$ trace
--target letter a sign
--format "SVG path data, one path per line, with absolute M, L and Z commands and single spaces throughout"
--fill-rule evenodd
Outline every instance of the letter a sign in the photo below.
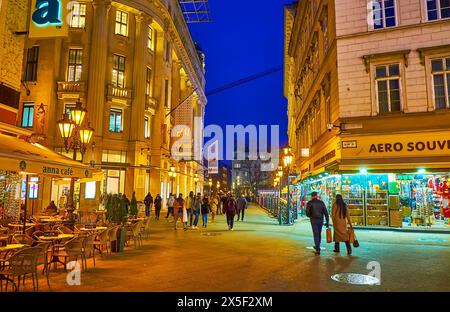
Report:
M 67 37 L 69 27 L 68 23 L 69 19 L 69 11 L 67 7 L 69 0 L 32 0 L 29 34 L 29 38 L 44 38 L 63 37 Z

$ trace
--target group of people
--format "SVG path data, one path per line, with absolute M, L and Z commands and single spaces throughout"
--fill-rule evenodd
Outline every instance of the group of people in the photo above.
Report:
M 346 205 L 341 195 L 336 195 L 336 200 L 332 208 L 331 213 L 333 224 L 333 228 L 334 232 L 333 239 L 335 245 L 334 252 L 339 253 L 340 251 L 340 242 L 344 242 L 346 246 L 348 255 L 352 255 L 352 249 L 350 239 L 350 230 L 353 230 L 351 218 Z M 326 222 L 325 225 L 329 229 L 329 220 L 330 218 L 325 203 L 318 198 L 318 192 L 311 192 L 311 199 L 306 206 L 306 214 L 310 219 L 315 244 L 314 248 L 317 255 L 320 255 L 321 234 L 324 223 L 324 218 Z
M 177 196 L 171 192 L 167 200 L 167 208 L 166 220 L 172 215 L 174 222 L 174 229 L 177 229 L 178 221 L 180 221 L 185 231 L 189 227 L 193 229 L 197 229 L 201 214 L 203 228 L 207 228 L 209 216 L 210 215 L 213 223 L 216 215 L 226 214 L 228 229 L 233 230 L 235 217 L 237 214 L 237 221 L 244 221 L 245 211 L 248 205 L 247 199 L 241 194 L 236 200 L 232 194 L 224 194 L 220 195 L 215 193 L 210 196 L 204 195 L 200 193 L 195 194 L 191 191 L 187 197 L 183 197 L 181 193 Z M 159 193 L 154 199 L 149 192 L 144 200 L 145 209 L 145 213 L 148 218 L 151 214 L 152 205 L 155 207 L 155 219 L 159 221 L 162 204 L 162 199 Z

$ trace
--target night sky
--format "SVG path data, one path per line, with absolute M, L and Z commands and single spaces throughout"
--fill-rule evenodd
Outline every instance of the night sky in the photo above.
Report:
M 208 23 L 194 23 L 189 25 L 194 41 L 200 45 L 206 55 L 206 92 L 243 78 L 263 72 L 283 65 L 283 52 L 284 36 L 283 31 L 284 5 L 293 2 L 286 0 L 210 0 L 209 4 L 212 21 Z M 286 112 L 287 102 L 283 95 L 283 70 L 278 72 L 208 97 L 208 102 L 205 115 L 205 125 L 212 124 L 217 124 L 223 127 L 224 133 L 226 124 L 234 125 L 239 124 L 247 125 L 252 124 L 280 125 L 280 145 L 287 143 L 287 116 Z

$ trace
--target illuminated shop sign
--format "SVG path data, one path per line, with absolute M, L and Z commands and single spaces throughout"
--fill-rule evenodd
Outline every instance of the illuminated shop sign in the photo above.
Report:
M 67 4 L 69 0 L 32 0 L 29 35 L 30 38 L 40 38 L 63 37 L 68 36 L 68 30 L 69 28 L 67 24 L 68 16 Z
M 401 142 L 391 143 L 387 143 L 371 144 L 369 151 L 371 153 L 398 152 L 407 151 L 407 152 L 422 151 L 441 151 L 450 150 L 450 140 L 434 140 L 432 141 L 423 141 L 403 143 Z

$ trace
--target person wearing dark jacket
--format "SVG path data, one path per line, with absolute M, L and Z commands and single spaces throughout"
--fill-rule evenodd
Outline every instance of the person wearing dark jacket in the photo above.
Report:
M 154 201 L 155 209 L 155 214 L 156 220 L 159 220 L 160 213 L 162 205 L 162 199 L 160 195 L 161 194 L 157 194 Z
M 318 199 L 318 192 L 312 192 L 311 195 L 312 199 L 307 203 L 306 210 L 306 214 L 310 219 L 311 224 L 313 233 L 315 246 L 314 247 L 316 255 L 320 255 L 321 234 L 323 225 L 323 220 L 325 216 L 326 222 L 326 227 L 329 228 L 329 217 L 328 212 L 324 203 L 324 202 Z
M 145 209 L 145 213 L 148 218 L 151 214 L 151 209 L 154 202 L 153 198 L 149 192 L 144 199 Z
M 123 200 L 124 200 L 127 213 L 128 215 L 130 211 L 129 212 L 129 208 L 131 204 L 130 200 L 127 198 L 126 194 L 123 194 Z
M 228 200 L 226 205 L 225 205 L 223 209 L 223 213 L 225 213 L 227 218 L 228 229 L 231 230 L 233 230 L 234 220 L 234 218 L 237 212 L 237 205 L 236 201 L 233 196 L 234 195 L 231 195 Z
M 211 212 L 211 208 L 208 197 L 204 196 L 203 201 L 201 208 L 202 220 L 202 225 L 205 229 L 207 226 L 209 213 Z

